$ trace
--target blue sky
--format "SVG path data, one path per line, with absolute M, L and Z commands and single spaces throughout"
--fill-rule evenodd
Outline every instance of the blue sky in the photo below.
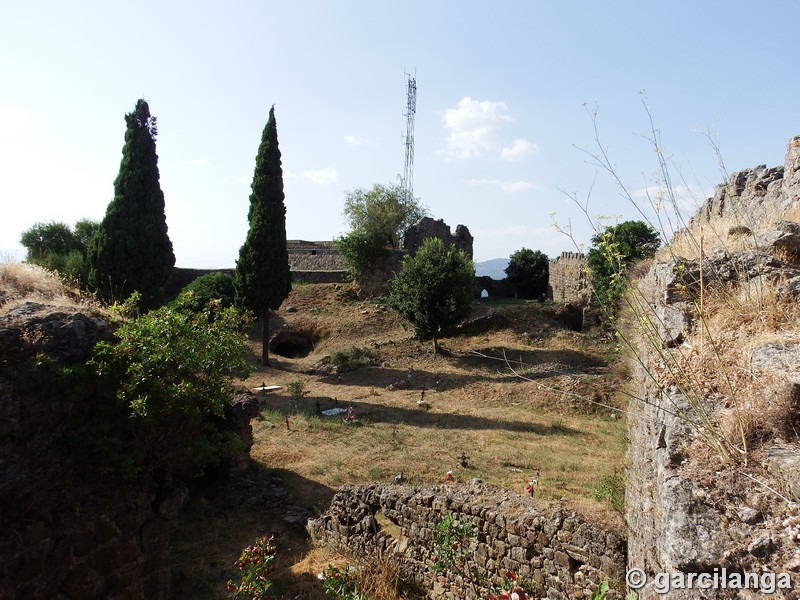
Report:
M 644 91 L 684 196 L 701 201 L 721 179 L 717 157 L 700 131 L 713 131 L 728 170 L 783 163 L 786 142 L 800 131 L 800 84 L 795 65 L 800 2 L 753 3 L 732 1 L 604 2 L 341 1 L 243 2 L 5 2 L 0 23 L 0 190 L 4 209 L 0 227 L 0 254 L 23 258 L 18 236 L 36 221 L 101 219 L 112 194 L 124 137 L 124 114 L 143 96 L 159 121 L 158 154 L 168 225 L 179 267 L 232 268 L 246 233 L 249 190 L 257 147 L 270 108 L 274 103 L 283 162 L 289 239 L 328 240 L 347 231 L 341 212 L 345 191 L 394 181 L 403 170 L 406 73 L 417 73 L 414 191 L 436 218 L 467 225 L 475 237 L 475 260 L 503 257 L 524 246 L 553 255 L 574 248 L 571 241 L 551 228 L 551 212 L 559 223 L 571 222 L 577 241 L 588 242 L 592 230 L 567 193 L 585 200 L 591 189 L 589 212 L 627 219 L 639 216 L 606 175 L 590 164 L 581 148 L 592 147 L 594 132 L 586 107 L 596 108 L 599 134 L 625 184 L 635 193 L 656 184 L 657 161 L 644 137 L 650 126 L 640 92 Z

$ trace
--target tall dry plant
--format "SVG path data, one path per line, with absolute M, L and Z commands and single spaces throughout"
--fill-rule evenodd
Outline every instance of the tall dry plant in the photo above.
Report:
M 724 463 L 733 464 L 747 462 L 749 444 L 757 437 L 755 432 L 775 428 L 785 410 L 764 410 L 763 402 L 754 401 L 752 377 L 741 353 L 735 352 L 737 326 L 749 324 L 748 343 L 766 339 L 778 327 L 797 324 L 799 316 L 793 305 L 776 293 L 776 282 L 768 280 L 760 263 L 745 262 L 747 252 L 763 253 L 753 233 L 787 215 L 738 201 L 740 190 L 727 174 L 718 145 L 709 133 L 704 134 L 718 157 L 726 204 L 723 216 L 709 214 L 710 202 L 690 220 L 685 216 L 675 183 L 675 169 L 664 150 L 647 100 L 641 97 L 651 130 L 647 138 L 658 165 L 656 185 L 646 191 L 643 200 L 625 184 L 600 139 L 596 109 L 587 109 L 594 128 L 595 150 L 585 150 L 590 162 L 612 179 L 620 192 L 645 222 L 660 233 L 663 244 L 655 260 L 671 265 L 680 283 L 676 291 L 696 323 L 681 344 L 666 345 L 661 333 L 666 326 L 657 306 L 661 300 L 642 284 L 628 285 L 620 315 L 605 314 L 606 320 L 614 324 L 614 335 L 669 404 L 659 407 L 687 424 Z M 593 217 L 590 212 L 591 190 L 583 203 L 574 195 L 566 194 L 578 205 L 596 234 L 604 232 L 608 219 Z M 623 265 L 612 244 L 605 247 L 610 264 Z M 575 241 L 569 226 L 556 228 Z M 620 270 L 616 277 L 627 280 L 631 273 Z M 650 403 L 645 397 L 630 396 L 635 401 Z M 728 261 L 714 260 L 718 255 L 728 257 Z M 733 269 L 733 276 L 719 271 Z M 695 277 L 690 276 L 689 267 L 694 267 Z M 594 307 L 602 314 L 607 307 Z M 681 176 L 684 189 L 690 189 Z

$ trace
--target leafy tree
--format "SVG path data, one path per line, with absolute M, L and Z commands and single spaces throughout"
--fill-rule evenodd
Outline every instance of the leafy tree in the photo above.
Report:
M 218 300 L 223 309 L 234 305 L 235 293 L 233 276 L 223 272 L 214 272 L 200 276 L 184 287 L 175 302 L 176 306 L 182 307 L 194 312 L 200 312 L 211 300 Z
M 370 190 L 359 188 L 346 193 L 343 213 L 347 219 L 352 232 L 357 232 L 370 240 L 376 237 L 383 246 L 399 249 L 403 234 L 409 227 L 428 215 L 427 209 L 419 203 L 417 198 L 407 196 L 401 186 L 375 184 Z
M 387 249 L 383 235 L 377 232 L 353 231 L 336 240 L 335 245 L 347 268 L 350 277 L 356 281 L 360 280 L 384 260 L 387 254 Z
M 509 263 L 505 270 L 507 278 L 516 288 L 518 297 L 525 298 L 538 298 L 542 293 L 546 293 L 549 275 L 549 258 L 539 250 L 532 250 L 524 247 L 511 255 Z
M 274 106 L 270 108 L 268 121 L 264 129 L 256 160 L 248 217 L 249 229 L 246 240 L 239 252 L 234 281 L 237 304 L 251 310 L 262 317 L 262 365 L 268 365 L 269 323 L 269 311 L 278 309 L 291 290 L 291 283 L 286 236 L 284 195 L 282 174 L 281 155 L 278 145 Z
M 20 242 L 27 250 L 27 261 L 34 262 L 43 259 L 49 254 L 67 254 L 72 251 L 78 249 L 76 238 L 70 226 L 62 222 L 51 221 L 47 223 L 37 223 L 22 233 Z
M 439 238 L 427 238 L 414 256 L 404 256 L 401 269 L 390 283 L 389 304 L 413 325 L 416 336 L 421 339 L 433 338 L 434 354 L 438 353 L 437 337 L 441 330 L 458 322 L 470 314 L 475 284 L 474 264 L 465 253 L 451 245 L 446 246 Z
M 76 222 L 73 231 L 74 238 L 79 246 L 84 252 L 88 251 L 91 238 L 100 230 L 101 224 L 96 221 L 85 219 L 81 219 Z
M 22 233 L 20 242 L 27 250 L 27 261 L 57 272 L 66 279 L 76 281 L 83 285 L 87 285 L 89 268 L 87 254 L 89 240 L 100 224 L 89 220 L 81 220 L 76 223 L 74 230 L 67 224 L 60 222 L 37 223 Z
M 648 224 L 641 221 L 627 221 L 616 225 L 610 226 L 592 237 L 592 245 L 587 256 L 587 265 L 589 269 L 595 301 L 610 315 L 616 310 L 627 286 L 627 269 L 636 261 L 653 256 L 660 245 L 660 235 Z
M 155 306 L 160 299 L 163 286 L 171 273 L 175 262 L 172 244 L 168 236 L 163 192 L 160 188 L 156 149 L 157 124 L 146 101 L 139 99 L 133 112 L 124 115 L 127 126 L 120 169 L 114 184 L 114 198 L 109 204 L 100 228 L 91 238 L 89 252 L 90 271 L 89 284 L 104 298 L 126 298 L 136 291 L 140 292 L 145 306 Z

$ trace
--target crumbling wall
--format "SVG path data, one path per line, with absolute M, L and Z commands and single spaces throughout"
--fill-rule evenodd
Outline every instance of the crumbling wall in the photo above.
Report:
M 647 582 L 639 592 L 639 599 L 663 598 L 672 599 L 766 597 L 763 590 L 713 589 L 678 589 L 677 585 L 660 594 L 656 574 L 665 573 L 688 580 L 690 574 L 754 573 L 759 576 L 784 573 L 791 577 L 792 590 L 779 590 L 768 597 L 797 598 L 800 591 L 800 514 L 785 500 L 800 501 L 800 447 L 795 440 L 754 438 L 747 459 L 736 454 L 725 463 L 722 456 L 703 435 L 719 431 L 735 400 L 719 401 L 724 394 L 705 391 L 703 375 L 697 375 L 696 390 L 663 369 L 670 357 L 712 355 L 738 351 L 742 348 L 697 343 L 697 331 L 706 331 L 698 315 L 702 288 L 742 291 L 774 289 L 775 302 L 795 303 L 800 292 L 800 137 L 790 140 L 784 166 L 770 169 L 762 166 L 732 174 L 692 219 L 688 229 L 671 240 L 676 249 L 690 249 L 686 258 L 661 252 L 647 275 L 637 285 L 637 295 L 650 310 L 651 331 L 643 337 L 634 328 L 626 333 L 637 342 L 630 378 L 634 387 L 628 413 L 628 479 L 626 493 L 629 569 L 641 569 Z M 749 379 L 774 385 L 774 403 L 787 396 L 795 403 L 785 417 L 800 423 L 800 345 L 795 344 L 800 324 L 794 323 L 777 330 L 771 343 L 753 342 L 755 347 L 745 353 L 746 362 L 731 370 L 732 385 Z M 750 399 L 738 396 L 734 402 L 745 409 Z M 703 236 L 704 251 L 690 256 Z M 731 336 L 741 347 L 747 335 Z M 716 299 L 706 296 L 706 310 Z M 762 485 L 743 474 L 754 476 Z
M 550 261 L 549 270 L 548 297 L 555 302 L 583 304 L 588 304 L 590 294 L 586 259 L 582 253 L 574 252 L 562 252 L 560 256 Z
M 487 598 L 491 584 L 499 583 L 504 572 L 512 571 L 536 585 L 535 597 L 570 600 L 589 597 L 601 582 L 607 578 L 618 591 L 624 578 L 625 543 L 618 535 L 589 522 L 562 508 L 543 511 L 533 501 L 504 490 L 475 481 L 467 485 L 430 487 L 414 487 L 395 485 L 344 486 L 335 496 L 327 512 L 318 519 L 310 521 L 308 527 L 313 539 L 344 548 L 356 554 L 391 553 L 428 593 L 429 598 Z M 457 575 L 438 576 L 434 570 L 434 529 L 437 522 L 448 513 L 461 520 L 472 519 L 477 533 L 468 567 L 487 574 L 476 595 Z M 622 597 L 613 592 L 608 594 L 609 599 Z M 392 524 L 382 528 L 381 521 Z
M 436 220 L 425 216 L 420 222 L 412 226 L 405 232 L 403 242 L 403 249 L 413 255 L 421 246 L 425 239 L 432 238 L 439 238 L 447 245 L 453 245 L 458 249 L 464 251 L 471 260 L 473 256 L 473 237 L 466 226 L 458 224 L 454 235 L 451 229 L 442 219 Z

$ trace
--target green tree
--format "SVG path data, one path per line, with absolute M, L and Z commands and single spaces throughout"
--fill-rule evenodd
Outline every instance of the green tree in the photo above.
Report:
M 62 222 L 51 221 L 46 223 L 37 223 L 22 233 L 20 242 L 27 250 L 27 262 L 35 262 L 43 259 L 49 254 L 66 254 L 78 248 L 77 240 L 70 226 Z
M 413 325 L 416 336 L 421 339 L 433 338 L 434 355 L 438 353 L 437 338 L 441 330 L 458 322 L 470 314 L 475 284 L 475 275 L 473 262 L 465 253 L 451 245 L 446 246 L 439 238 L 427 238 L 414 256 L 404 256 L 401 269 L 390 283 L 389 304 Z
M 660 235 L 650 225 L 642 221 L 627 221 L 607 228 L 592 237 L 592 246 L 587 255 L 587 265 L 590 272 L 594 300 L 610 317 L 617 308 L 627 286 L 627 270 L 636 261 L 653 256 L 660 245 Z
M 125 141 L 120 169 L 114 184 L 114 198 L 109 204 L 99 229 L 91 238 L 89 252 L 89 285 L 105 298 L 126 298 L 136 290 L 141 294 L 143 305 L 149 307 L 156 305 L 161 297 L 163 287 L 172 271 L 175 261 L 172 244 L 168 236 L 163 192 L 160 188 L 156 149 L 157 124 L 146 101 L 139 99 L 134 111 L 125 115 L 126 126 Z
M 428 215 L 427 209 L 419 203 L 418 199 L 406 196 L 401 186 L 376 184 L 370 189 L 357 188 L 346 193 L 343 213 L 347 219 L 351 230 L 336 241 L 336 246 L 352 278 L 360 282 L 385 260 L 388 248 L 399 248 L 405 233 L 409 227 Z
M 387 257 L 387 249 L 384 236 L 377 232 L 353 231 L 336 240 L 335 245 L 344 263 L 351 278 L 358 281 L 370 272 Z
M 237 304 L 251 310 L 262 318 L 262 365 L 268 365 L 269 326 L 269 311 L 277 309 L 290 292 L 291 284 L 286 235 L 284 197 L 281 158 L 278 142 L 274 106 L 270 108 L 268 121 L 264 129 L 256 160 L 248 217 L 249 229 L 246 240 L 240 249 L 234 280 Z
M 384 247 L 399 248 L 404 234 L 409 227 L 428 215 L 427 209 L 421 205 L 417 198 L 406 196 L 401 186 L 375 184 L 370 190 L 359 188 L 346 193 L 343 213 L 347 220 L 352 231 L 363 235 L 370 239 L 377 238 Z
M 99 226 L 99 223 L 88 220 L 79 220 L 76 224 L 74 230 L 67 224 L 60 222 L 37 223 L 22 233 L 20 242 L 27 250 L 27 262 L 39 265 L 47 269 L 58 272 L 65 279 L 75 281 L 84 286 L 88 283 L 88 241 Z
M 524 247 L 511 255 L 509 263 L 505 270 L 507 278 L 516 288 L 517 297 L 524 298 L 536 298 L 546 293 L 549 276 L 549 258 L 539 250 L 532 250 Z

